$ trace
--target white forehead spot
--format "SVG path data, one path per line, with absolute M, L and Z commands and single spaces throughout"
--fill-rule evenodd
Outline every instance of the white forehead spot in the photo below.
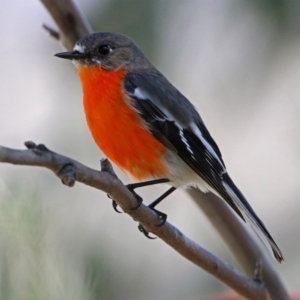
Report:
M 77 44 L 75 45 L 73 50 L 76 51 L 78 51 L 80 53 L 85 53 L 85 46 Z

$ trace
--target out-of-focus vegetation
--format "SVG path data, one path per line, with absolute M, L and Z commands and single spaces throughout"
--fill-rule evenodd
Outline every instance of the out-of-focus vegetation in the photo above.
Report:
M 68 299 L 73 300 L 80 299 L 114 299 L 114 285 L 102 253 L 94 253 L 94 247 L 87 247 L 86 251 L 80 255 L 81 259 L 74 260 L 73 254 L 68 252 L 66 248 L 61 247 L 48 225 L 49 220 L 45 213 L 40 200 L 42 196 L 33 191 L 20 187 L 12 186 L 9 194 L 3 196 L 0 206 L 0 265 L 1 269 L 0 280 L 0 299 L 11 300 L 19 299 L 38 300 L 43 299 L 47 300 Z

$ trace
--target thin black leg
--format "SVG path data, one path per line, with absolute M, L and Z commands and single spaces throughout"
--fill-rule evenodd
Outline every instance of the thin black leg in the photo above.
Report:
M 148 206 L 149 208 L 154 209 L 156 205 L 160 204 L 159 203 L 173 192 L 177 189 L 174 187 L 172 187 L 168 190 L 154 201 Z
M 134 190 L 134 189 L 147 186 L 153 185 L 157 184 L 170 182 L 171 181 L 167 178 L 162 178 L 158 179 L 152 180 L 147 181 L 130 184 L 126 185 L 126 186 L 132 193 L 135 197 L 138 203 L 133 209 L 133 210 L 138 209 L 141 205 L 143 200 Z M 112 204 L 113 208 L 116 212 L 120 213 L 122 212 L 118 210 L 118 206 L 115 200 L 112 199 Z M 110 198 L 111 198 L 108 194 L 107 196 Z
M 170 182 L 171 181 L 167 178 L 163 178 L 159 179 L 151 180 L 148 181 L 135 183 L 126 185 L 126 186 L 133 194 L 137 200 L 138 204 L 132 210 L 138 209 L 141 205 L 143 200 L 134 190 L 134 189 L 138 188 L 157 184 Z M 159 203 L 177 189 L 174 187 L 172 187 L 168 190 L 149 205 L 148 207 L 154 211 L 155 211 L 161 221 L 162 222 L 158 225 L 158 227 L 164 225 L 166 221 L 167 217 L 167 215 L 155 209 L 155 208 Z M 155 239 L 155 237 L 151 237 L 149 234 L 141 224 L 140 225 L 139 223 L 138 228 L 147 238 L 151 239 Z M 112 205 L 115 211 L 119 213 L 122 213 L 116 208 L 118 207 L 116 202 L 112 199 Z M 107 196 L 111 198 L 109 195 Z
M 174 187 L 172 187 L 168 190 L 154 201 L 148 206 L 151 209 L 156 213 L 161 221 L 161 222 L 157 227 L 164 225 L 167 219 L 167 215 L 155 209 L 155 206 L 159 204 L 159 203 L 177 189 Z M 150 236 L 148 231 L 140 224 L 139 223 L 138 228 L 147 238 L 151 239 L 155 239 L 155 237 L 152 237 Z
M 140 182 L 126 185 L 127 188 L 132 191 L 133 190 L 137 188 L 153 185 L 157 184 L 170 182 L 171 181 L 167 178 L 163 178 L 159 179 L 151 180 L 148 181 Z

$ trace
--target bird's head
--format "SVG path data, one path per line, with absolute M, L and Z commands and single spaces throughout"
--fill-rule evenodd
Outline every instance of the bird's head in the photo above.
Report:
M 130 69 L 135 68 L 135 66 L 142 67 L 149 64 L 149 63 L 142 52 L 134 42 L 132 39 L 124 35 L 118 33 L 104 32 L 100 32 L 98 33 L 94 33 L 83 38 L 76 42 L 73 51 L 58 53 L 54 55 L 65 59 L 69 59 L 73 61 L 77 67 L 85 67 L 98 65 L 107 70 L 115 70 L 125 66 Z

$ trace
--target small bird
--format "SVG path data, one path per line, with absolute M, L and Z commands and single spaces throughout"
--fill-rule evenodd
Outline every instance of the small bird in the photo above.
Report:
M 210 134 L 196 109 L 151 63 L 132 39 L 122 34 L 109 32 L 99 32 L 87 36 L 76 42 L 73 51 L 58 53 L 57 57 L 72 60 L 77 68 L 82 86 L 84 99 L 83 103 L 88 126 L 96 143 L 108 158 L 112 161 L 123 171 L 139 182 L 130 186 L 131 190 L 138 187 L 151 184 L 166 182 L 171 185 L 170 189 L 149 206 L 157 212 L 154 208 L 160 201 L 180 187 L 185 188 L 195 186 L 204 192 L 211 192 L 225 200 L 228 204 L 242 220 L 249 223 L 268 248 L 270 248 L 278 262 L 284 261 L 282 253 L 264 225 L 230 177 L 226 169 L 220 150 Z

